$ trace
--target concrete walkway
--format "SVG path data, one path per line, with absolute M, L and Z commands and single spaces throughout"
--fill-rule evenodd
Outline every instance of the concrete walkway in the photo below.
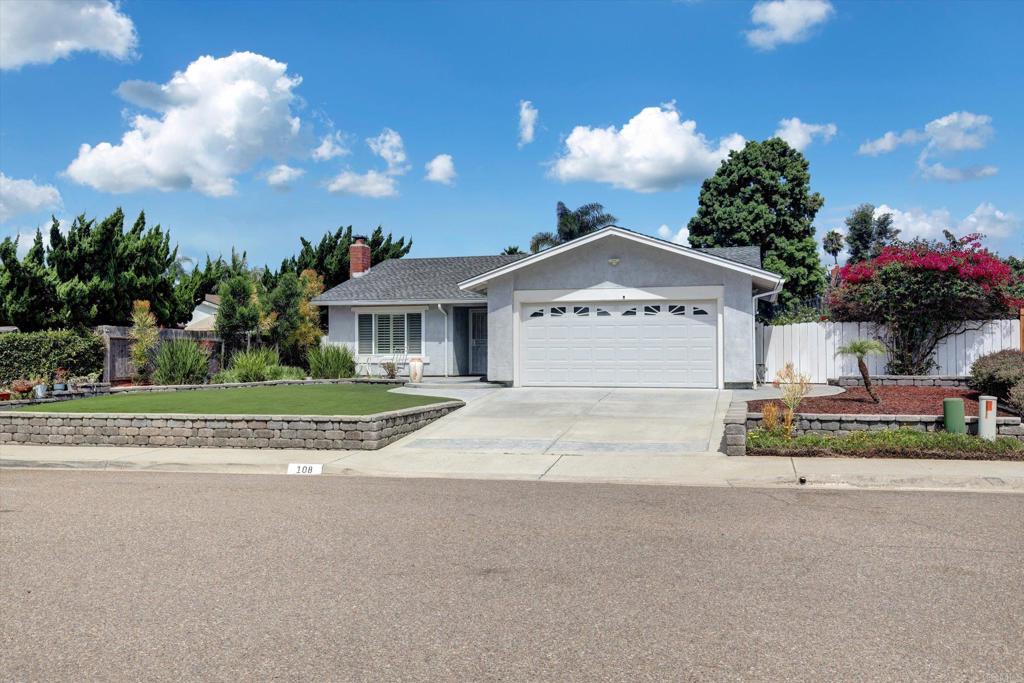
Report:
M 85 447 L 0 445 L 0 468 L 18 467 L 276 474 L 285 474 L 288 463 L 323 463 L 327 475 L 535 480 L 590 483 L 635 483 L 673 485 L 754 487 L 818 487 L 901 490 L 950 490 L 1024 493 L 1024 462 L 744 457 L 708 455 L 686 457 L 651 454 L 601 454 L 579 455 L 543 454 L 487 454 L 437 450 L 412 452 L 400 449 L 375 451 L 311 451 L 180 448 Z

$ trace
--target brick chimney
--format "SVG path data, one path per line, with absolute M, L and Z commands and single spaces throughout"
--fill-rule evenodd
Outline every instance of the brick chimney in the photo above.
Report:
M 354 278 L 361 277 L 369 271 L 371 266 L 371 248 L 366 242 L 366 237 L 362 236 L 353 236 L 353 242 L 349 248 L 350 272 L 350 278 Z

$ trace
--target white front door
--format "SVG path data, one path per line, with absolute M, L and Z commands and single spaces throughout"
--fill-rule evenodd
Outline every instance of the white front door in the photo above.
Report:
M 520 384 L 528 386 L 717 387 L 717 314 L 715 301 L 679 301 L 674 302 L 564 303 L 523 304 L 520 335 Z

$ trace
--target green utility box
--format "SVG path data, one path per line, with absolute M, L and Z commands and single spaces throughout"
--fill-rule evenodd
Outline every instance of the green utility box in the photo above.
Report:
M 950 433 L 956 433 L 963 434 L 967 433 L 965 418 L 965 411 L 963 399 L 957 398 L 945 398 L 943 402 L 944 422 L 945 430 Z

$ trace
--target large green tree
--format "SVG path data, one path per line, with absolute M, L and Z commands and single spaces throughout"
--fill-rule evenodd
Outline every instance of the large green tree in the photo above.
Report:
M 849 255 L 847 263 L 857 263 L 878 256 L 883 248 L 895 243 L 900 232 L 894 226 L 892 213 L 882 213 L 875 217 L 875 208 L 872 204 L 864 203 L 853 209 L 845 221 L 847 227 L 846 240 L 849 250 Z
M 37 230 L 31 247 L 22 259 L 17 258 L 18 239 L 6 238 L 0 245 L 0 323 L 17 326 L 23 331 L 37 331 L 62 325 L 61 307 L 57 297 L 57 282 L 51 270 L 47 268 L 42 233 Z
M 825 275 L 817 250 L 813 220 L 824 203 L 822 196 L 810 190 L 809 165 L 804 156 L 780 138 L 772 138 L 762 142 L 750 141 L 740 151 L 732 151 L 713 176 L 705 180 L 701 188 L 697 213 L 688 223 L 690 244 L 695 247 L 760 246 L 763 268 L 781 274 L 787 280 L 779 300 L 783 307 L 792 306 L 822 294 L 825 283 Z
M 300 274 L 303 270 L 311 269 L 323 278 L 325 288 L 329 289 L 349 279 L 349 248 L 353 241 L 353 226 L 338 227 L 334 232 L 326 232 L 315 245 L 304 237 L 300 237 L 301 248 L 298 254 L 283 261 L 278 274 L 270 274 L 263 280 L 268 289 L 273 289 L 280 274 L 287 273 Z M 382 227 L 378 226 L 368 238 L 367 242 L 371 249 L 371 264 L 375 265 L 392 258 L 400 258 L 408 254 L 414 242 L 403 237 L 396 240 L 391 233 L 384 234 Z
M 575 209 L 569 209 L 563 202 L 559 201 L 556 206 L 556 232 L 538 232 L 531 238 L 530 251 L 534 254 L 543 249 L 570 241 L 612 224 L 617 220 L 615 216 L 605 211 L 603 205 L 596 203 L 585 204 Z

